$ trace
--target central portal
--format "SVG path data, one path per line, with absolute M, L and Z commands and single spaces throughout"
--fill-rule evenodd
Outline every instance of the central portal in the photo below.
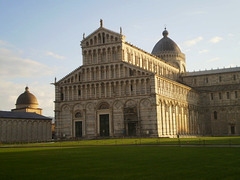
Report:
M 136 136 L 136 122 L 128 122 L 128 136 Z
M 100 115 L 100 136 L 103 136 L 101 137 L 105 136 L 109 136 L 109 114 L 104 114 Z
M 82 122 L 80 121 L 76 122 L 75 123 L 75 137 L 82 137 Z

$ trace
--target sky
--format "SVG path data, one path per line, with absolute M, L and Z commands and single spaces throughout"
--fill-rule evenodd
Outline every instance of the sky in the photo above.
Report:
M 119 33 L 121 26 L 124 35 L 126 36 L 126 41 L 150 53 L 155 45 L 162 37 L 162 32 L 166 26 L 169 33 L 169 37 L 177 43 L 181 50 L 186 56 L 186 61 L 187 71 L 195 71 L 240 66 L 240 23 L 239 21 L 240 13 L 239 9 L 240 5 L 240 0 L 167 0 L 82 0 L 0 0 L 0 110 L 8 111 L 15 108 L 15 104 L 18 96 L 24 92 L 26 86 L 38 98 L 39 107 L 43 109 L 43 114 L 47 116 L 54 116 L 54 103 L 55 95 L 53 82 L 55 77 L 59 80 L 66 75 L 78 67 L 82 65 L 82 54 L 80 44 L 84 32 L 87 36 L 97 29 L 100 25 L 99 21 L 103 18 L 103 27 Z

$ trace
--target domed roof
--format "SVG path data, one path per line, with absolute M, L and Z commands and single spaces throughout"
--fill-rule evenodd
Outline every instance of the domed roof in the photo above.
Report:
M 38 102 L 36 98 L 33 94 L 29 92 L 29 88 L 27 86 L 25 89 L 25 92 L 21 94 L 18 98 L 16 102 L 16 105 L 29 105 L 34 104 L 38 105 Z
M 168 51 L 179 53 L 181 53 L 181 50 L 180 49 L 174 41 L 168 37 L 168 32 L 165 27 L 165 29 L 162 34 L 163 36 L 163 38 L 157 42 L 152 51 L 152 54 L 158 56 L 159 54 L 164 52 L 166 51 L 170 52 Z

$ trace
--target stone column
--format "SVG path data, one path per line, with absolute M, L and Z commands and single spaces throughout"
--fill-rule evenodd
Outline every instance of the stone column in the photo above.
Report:
M 108 79 L 109 79 L 113 78 L 111 76 L 112 71 L 111 66 L 107 66 L 109 67 L 108 70 L 109 68 L 108 75 Z
M 83 88 L 81 84 L 80 86 L 80 90 L 81 92 L 80 97 L 82 100 L 83 96 Z
M 111 82 L 109 82 L 109 97 L 112 97 L 112 89 Z
M 162 123 L 163 131 L 162 131 L 164 136 L 165 134 L 166 136 L 166 124 L 165 120 L 166 122 L 165 115 L 166 115 L 165 110 L 165 105 L 163 102 L 162 107 Z
M 137 83 L 135 79 L 134 82 L 134 95 L 137 95 Z
M 126 95 L 126 81 L 123 82 L 123 88 L 124 86 L 123 91 L 123 95 Z
M 119 95 L 120 97 L 122 95 L 121 90 L 121 81 L 118 81 L 118 85 Z
M 128 87 L 129 95 L 131 96 L 132 95 L 131 86 L 131 80 L 129 80 L 128 83 Z
M 99 83 L 99 98 L 101 98 L 101 83 Z
M 98 78 L 96 79 L 101 80 L 101 66 L 98 66 L 98 73 L 97 71 L 98 75 Z
M 159 105 L 160 110 L 159 113 L 159 127 L 160 125 L 159 130 L 160 131 L 159 134 L 162 135 L 163 135 L 163 128 L 162 124 L 163 120 L 162 115 L 162 102 L 160 102 Z
M 90 83 L 89 88 L 90 88 L 89 93 L 89 98 L 90 98 L 94 97 L 92 95 L 92 85 Z
M 86 85 L 85 88 L 85 95 L 86 93 L 85 99 L 88 99 L 89 98 L 88 93 L 88 85 Z
M 174 119 L 173 124 L 174 122 L 173 126 L 174 124 L 174 135 L 177 135 L 178 134 L 178 130 L 177 127 L 178 129 L 177 121 L 178 117 L 177 119 L 177 106 L 174 106 L 174 117 L 173 115 Z
M 91 81 L 91 68 L 88 68 L 88 76 L 87 81 Z
M 67 86 L 67 92 L 68 96 L 67 100 L 69 101 L 70 99 L 69 86 Z
M 76 99 L 75 98 L 74 87 L 74 86 L 72 86 L 72 100 Z
M 96 100 L 97 97 L 97 91 L 96 84 L 94 84 L 95 97 Z
M 104 83 L 104 88 L 105 90 L 104 95 L 106 99 L 107 96 L 107 85 L 108 84 Z
M 172 135 L 173 133 L 173 129 L 172 116 L 173 116 L 172 113 L 172 106 L 170 103 L 169 108 L 169 135 Z
M 144 82 L 145 94 L 147 94 L 147 79 L 145 77 Z

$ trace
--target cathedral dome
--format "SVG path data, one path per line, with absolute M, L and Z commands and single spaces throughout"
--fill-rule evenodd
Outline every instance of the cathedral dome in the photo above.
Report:
M 174 41 L 168 37 L 168 32 L 165 27 L 165 29 L 162 34 L 163 36 L 163 38 L 157 42 L 152 51 L 152 54 L 156 56 L 160 56 L 158 55 L 165 52 L 167 52 L 181 53 L 180 49 Z
M 18 98 L 16 102 L 16 106 L 22 105 L 29 106 L 29 107 L 38 105 L 38 103 L 37 99 L 33 94 L 29 92 L 29 88 L 27 86 L 25 89 L 25 92 L 21 94 Z

